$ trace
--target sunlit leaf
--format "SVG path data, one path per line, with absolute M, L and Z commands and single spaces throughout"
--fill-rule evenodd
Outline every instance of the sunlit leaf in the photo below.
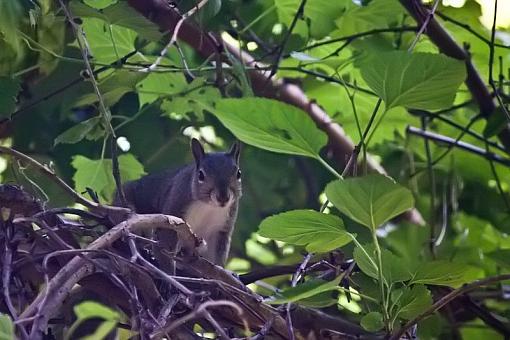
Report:
M 418 109 L 431 110 L 444 108 L 452 105 L 458 88 L 466 77 L 465 62 L 439 54 L 421 53 L 410 53 L 403 51 L 378 53 L 367 58 L 361 65 L 361 74 L 371 89 L 381 97 L 386 105 L 387 109 L 398 106 Z
M 433 261 L 422 263 L 415 272 L 411 281 L 412 284 L 419 284 L 417 283 L 432 285 L 442 285 L 456 287 L 465 283 L 471 282 L 477 278 L 480 272 L 479 270 L 471 266 L 462 263 L 458 263 L 441 260 Z
M 342 246 L 348 243 L 352 240 L 351 236 L 345 230 L 343 226 L 343 222 L 339 217 L 310 210 L 293 210 L 269 217 L 262 221 L 259 227 L 259 234 L 262 236 L 296 245 L 304 245 L 309 252 L 327 252 Z
M 108 307 L 96 302 L 92 301 L 84 301 L 73 308 L 76 315 L 78 319 L 85 319 L 97 317 L 107 320 L 119 320 L 119 313 L 115 311 Z
M 0 340 L 10 340 L 15 339 L 14 326 L 14 325 L 11 319 L 8 315 L 0 313 Z
M 76 170 L 73 179 L 75 183 L 75 187 L 78 192 L 85 192 L 86 188 L 90 188 L 98 193 L 103 200 L 107 202 L 111 201 L 115 189 L 115 185 L 112 173 L 112 164 L 111 159 L 93 160 L 81 155 L 74 156 L 71 164 Z M 145 174 L 143 167 L 132 154 L 123 154 L 118 157 L 121 178 L 123 182 L 137 179 Z
M 280 304 L 297 301 L 308 298 L 327 291 L 336 290 L 340 281 L 344 277 L 341 275 L 330 281 L 326 281 L 319 279 L 311 279 L 301 284 L 285 289 L 274 298 L 267 300 L 268 303 L 273 304 Z
M 393 180 L 387 176 L 374 174 L 362 177 L 350 178 L 331 182 L 326 188 L 326 194 L 328 198 L 335 206 L 338 209 L 352 219 L 374 230 L 392 218 L 412 208 L 414 204 L 414 200 L 410 191 Z
M 259 98 L 245 98 L 243 99 L 224 99 L 217 102 L 214 113 L 227 128 L 232 131 L 237 138 L 246 143 L 264 149 L 275 152 L 305 156 L 317 158 L 320 150 L 326 143 L 326 136 L 303 111 L 293 106 L 275 100 Z
M 405 262 L 399 257 L 395 255 L 390 251 L 386 249 L 382 249 L 381 253 L 382 261 L 382 275 L 387 284 L 389 285 L 396 282 L 402 282 L 411 279 L 411 273 Z M 357 246 L 354 250 L 353 257 L 363 273 L 375 279 L 378 279 L 378 259 L 376 254 L 375 247 L 371 244 L 367 244 L 361 248 Z

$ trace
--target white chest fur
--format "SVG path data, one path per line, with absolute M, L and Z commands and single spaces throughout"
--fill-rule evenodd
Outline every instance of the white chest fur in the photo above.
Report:
M 184 219 L 190 226 L 193 232 L 207 241 L 212 236 L 224 228 L 229 215 L 230 206 L 221 207 L 205 203 L 200 201 L 196 201 L 190 205 L 184 215 Z

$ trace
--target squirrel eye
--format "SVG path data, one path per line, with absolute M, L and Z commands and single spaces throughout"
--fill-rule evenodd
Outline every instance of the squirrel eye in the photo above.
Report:
M 203 170 L 199 170 L 198 173 L 198 180 L 199 182 L 203 182 L 205 179 L 205 172 L 204 174 Z
M 241 178 L 241 170 L 238 170 L 236 176 L 239 181 Z

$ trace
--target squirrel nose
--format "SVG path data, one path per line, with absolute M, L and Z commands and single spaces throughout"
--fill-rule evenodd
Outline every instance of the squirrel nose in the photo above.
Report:
M 219 203 L 224 204 L 228 202 L 230 197 L 228 193 L 224 193 L 224 194 L 219 193 L 217 194 L 216 195 L 216 199 L 217 199 Z

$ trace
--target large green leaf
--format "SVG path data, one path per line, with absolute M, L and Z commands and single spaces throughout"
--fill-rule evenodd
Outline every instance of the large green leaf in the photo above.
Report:
M 142 106 L 147 103 L 151 103 L 160 97 L 176 94 L 184 91 L 189 88 L 187 81 L 182 73 L 150 73 L 147 77 L 138 83 L 137 90 L 139 98 L 140 106 Z
M 397 106 L 404 106 L 410 108 L 430 110 L 445 108 L 452 105 L 458 88 L 467 76 L 464 62 L 443 55 L 426 53 L 409 53 L 402 51 L 390 52 L 378 53 L 369 57 L 361 63 L 361 75 L 373 91 L 377 93 L 384 101 L 387 109 Z
M 301 155 L 315 158 L 319 158 L 319 150 L 325 145 L 327 138 L 325 134 L 315 126 L 314 122 L 301 110 L 293 106 L 272 99 L 254 98 L 245 98 L 241 99 L 225 99 L 217 101 L 214 113 L 227 128 L 238 138 L 245 143 L 271 151 L 288 154 Z
M 0 77 L 0 118 L 8 117 L 12 114 L 15 109 L 16 105 L 16 95 L 20 89 L 19 80 L 7 77 Z
M 134 30 L 116 25 L 110 25 L 102 20 L 94 18 L 84 18 L 82 26 L 84 30 L 95 62 L 102 63 L 111 63 L 123 57 L 135 49 L 135 40 L 138 34 Z
M 13 322 L 12 321 L 8 315 L 0 313 L 0 340 L 10 340 L 15 339 L 14 326 Z
M 78 192 L 84 192 L 86 188 L 90 188 L 99 193 L 100 197 L 106 202 L 110 202 L 115 191 L 115 185 L 112 173 L 112 164 L 111 159 L 93 160 L 81 155 L 74 156 L 71 164 L 76 170 L 73 179 L 75 183 L 75 187 Z M 137 179 L 145 174 L 143 167 L 132 154 L 123 154 L 118 157 L 121 178 L 123 182 Z
M 352 239 L 350 235 L 343 227 L 343 222 L 339 217 L 310 210 L 293 210 L 269 217 L 262 221 L 259 227 L 259 234 L 262 236 L 296 245 L 304 245 L 309 252 L 327 252 L 349 243 Z
M 275 297 L 270 298 L 267 302 L 271 304 L 280 304 L 298 301 L 299 300 L 309 298 L 321 293 L 337 289 L 339 283 L 343 277 L 343 275 L 340 275 L 331 281 L 326 281 L 319 279 L 311 279 L 302 284 L 296 285 L 298 286 L 288 288 L 284 290 Z
M 430 291 L 423 285 L 415 285 L 411 288 L 407 287 L 393 291 L 392 296 L 396 303 L 396 309 L 394 314 L 403 319 L 409 320 L 412 319 L 424 311 L 432 305 L 432 299 Z
M 415 272 L 411 281 L 412 284 L 419 284 L 417 283 L 432 285 L 442 285 L 456 287 L 463 284 L 477 279 L 480 272 L 477 268 L 461 263 L 457 263 L 441 260 L 433 261 L 422 263 Z
M 388 286 L 393 283 L 406 281 L 412 278 L 411 273 L 405 262 L 403 259 L 395 255 L 390 251 L 386 249 L 382 249 L 381 253 L 382 263 L 382 276 Z M 354 250 L 353 255 L 356 262 L 363 273 L 375 279 L 378 279 L 378 260 L 376 254 L 375 247 L 371 244 L 366 244 L 361 249 L 358 245 Z
M 326 194 L 328 198 L 335 206 L 338 209 L 352 219 L 374 230 L 378 227 L 392 218 L 412 208 L 414 204 L 414 200 L 410 191 L 387 176 L 374 174 L 362 177 L 350 178 L 341 180 L 337 180 L 327 185 L 326 190 Z
M 340 85 L 308 78 L 303 81 L 303 86 L 309 98 L 317 101 L 342 127 L 355 143 L 359 142 L 360 136 L 357 124 L 358 121 L 362 131 L 366 128 L 371 117 L 378 98 L 372 95 L 359 91 L 356 92 L 354 98 L 355 112 L 353 108 L 346 90 Z M 370 145 L 374 145 L 380 143 L 396 139 L 397 136 L 405 136 L 405 131 L 408 125 L 419 125 L 419 119 L 415 116 L 408 114 L 404 107 L 395 107 L 385 111 L 382 121 L 378 124 L 377 129 L 372 130 L 372 136 L 370 140 Z M 384 111 L 384 104 L 382 104 L 380 112 Z M 351 93 L 355 92 L 351 89 Z

